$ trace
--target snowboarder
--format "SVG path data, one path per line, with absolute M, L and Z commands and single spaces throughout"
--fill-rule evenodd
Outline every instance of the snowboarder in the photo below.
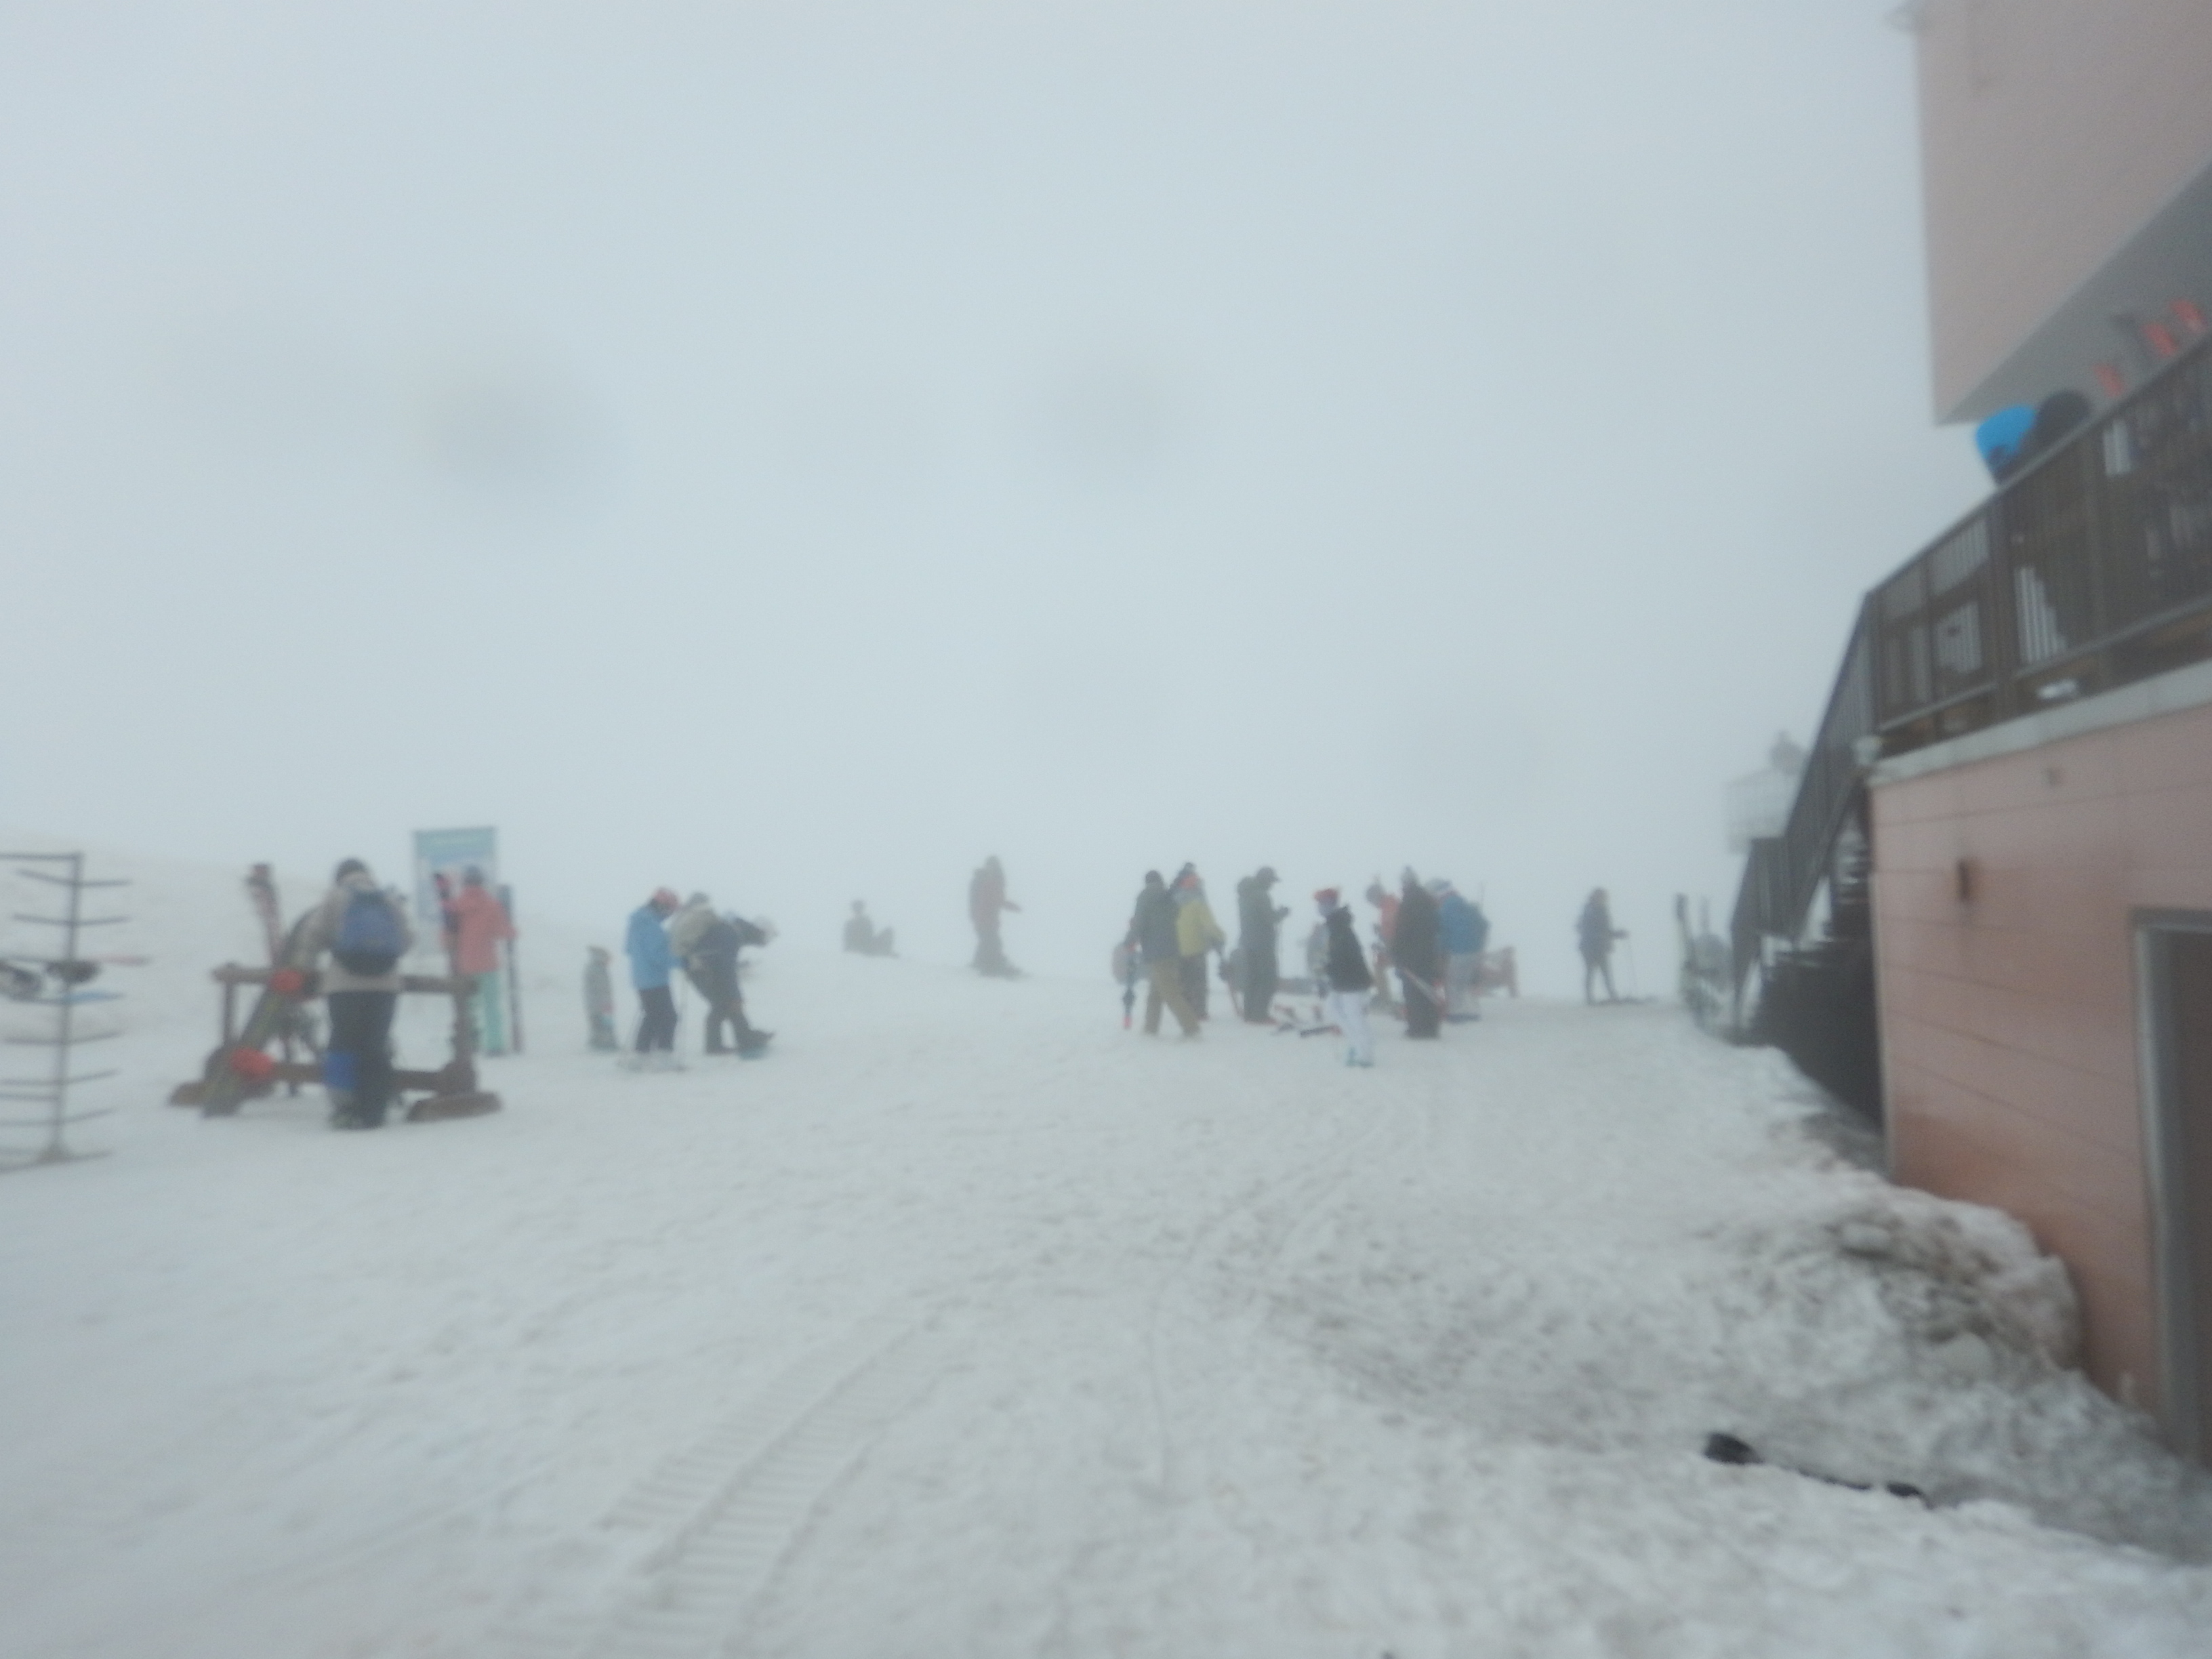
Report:
M 505 1055 L 508 1048 L 500 946 L 516 937 L 516 931 L 500 901 L 487 890 L 483 870 L 472 866 L 465 870 L 461 889 L 452 901 L 450 945 L 454 974 L 472 981 L 471 1002 L 480 1054 L 488 1056 Z
M 1476 990 L 1490 925 L 1480 905 L 1462 896 L 1449 881 L 1439 878 L 1430 884 L 1437 899 L 1440 933 L 1446 961 L 1447 1020 L 1451 1023 L 1472 1022 L 1481 1018 Z
M 1207 959 L 1213 951 L 1226 944 L 1226 937 L 1211 911 L 1201 881 L 1193 866 L 1186 865 L 1179 874 L 1174 887 L 1183 994 L 1199 1020 L 1210 1018 L 1208 1003 Z
M 895 929 L 878 928 L 866 914 L 865 901 L 853 901 L 851 915 L 844 925 L 843 946 L 845 951 L 866 955 L 888 957 L 895 955 Z
M 1199 1022 L 1184 994 L 1176 904 L 1158 871 L 1149 871 L 1135 902 L 1125 944 L 1139 952 L 1150 984 L 1145 1025 L 1146 1035 L 1158 1036 L 1163 1005 L 1173 1012 L 1186 1039 L 1200 1036 Z
M 1290 914 L 1287 908 L 1274 905 L 1271 891 L 1278 878 L 1271 866 L 1265 866 L 1237 884 L 1243 1018 L 1248 1023 L 1272 1025 L 1273 1000 L 1279 977 L 1278 942 L 1280 921 Z
M 641 1009 L 632 1055 L 626 1060 L 629 1069 L 675 1070 L 682 1068 L 673 1051 L 678 1018 L 670 984 L 676 959 L 665 924 L 681 906 L 674 890 L 663 887 L 629 916 L 624 941 L 633 982 Z
M 310 967 L 326 951 L 331 962 L 320 975 L 330 1027 L 322 1066 L 335 1128 L 370 1129 L 383 1126 L 392 1093 L 390 1033 L 402 983 L 398 963 L 414 941 L 400 899 L 378 887 L 365 862 L 349 857 L 335 868 L 332 887 L 307 923 L 300 942 L 300 962 Z
M 1402 873 L 1392 948 L 1403 989 L 1407 1036 L 1419 1040 L 1439 1037 L 1443 1011 L 1443 964 L 1437 902 L 1409 867 Z
M 593 1051 L 613 1052 L 620 1047 L 614 1024 L 615 1006 L 610 967 L 611 953 L 602 946 L 589 946 L 583 979 L 583 991 L 589 1031 L 589 1046 Z
M 1610 971 L 1609 960 L 1614 940 L 1627 938 L 1627 932 L 1613 927 L 1607 890 L 1600 887 L 1592 890 L 1577 921 L 1577 945 L 1585 965 L 1584 989 L 1586 1004 L 1595 1004 L 1594 982 L 1601 975 L 1605 986 L 1605 1003 L 1620 1001 Z
M 1015 977 L 1019 974 L 1006 957 L 1000 938 L 1000 918 L 1003 911 L 1020 912 L 1021 907 L 1006 896 L 1006 877 L 998 857 L 991 855 L 971 878 L 969 898 L 971 917 L 978 939 L 973 966 L 985 976 Z
M 1372 1039 L 1368 1017 L 1368 1000 L 1374 985 L 1349 908 L 1341 903 L 1338 890 L 1326 887 L 1314 895 L 1327 931 L 1327 950 L 1322 981 L 1327 989 L 1326 1004 L 1332 1019 L 1345 1039 L 1345 1063 L 1350 1066 L 1371 1067 L 1374 1062 Z
M 745 945 L 763 945 L 769 942 L 769 933 L 750 921 L 732 913 L 711 918 L 707 927 L 699 932 L 684 962 L 687 975 L 707 1002 L 703 1048 L 707 1054 L 734 1053 L 742 1057 L 752 1058 L 763 1051 L 773 1034 L 750 1027 L 744 1013 L 738 959 Z M 726 1047 L 721 1040 L 726 1024 L 732 1040 Z

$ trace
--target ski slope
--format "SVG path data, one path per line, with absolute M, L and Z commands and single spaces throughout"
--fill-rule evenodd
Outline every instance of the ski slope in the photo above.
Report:
M 476 1120 L 338 1136 L 308 1096 L 214 1122 L 159 1103 L 212 1040 L 211 962 L 254 949 L 234 873 L 136 861 L 131 947 L 156 956 L 126 988 L 116 1113 L 76 1134 L 107 1157 L 0 1178 L 0 1652 L 45 1656 L 2177 1656 L 2203 1653 L 2212 1600 L 2212 1497 L 2125 1413 L 2058 1366 L 2073 1316 L 2062 1278 L 2002 1217 L 1892 1190 L 1836 1153 L 1816 1106 L 1774 1056 L 1711 1044 L 1668 1009 L 1512 1003 L 1425 1046 L 1384 1032 L 1372 1073 L 1341 1068 L 1329 1044 L 1215 1023 L 1197 1044 L 1124 1034 L 1109 983 L 981 981 L 951 966 L 768 950 L 748 984 L 755 1018 L 779 1033 L 771 1058 L 634 1076 L 583 1050 L 573 981 L 583 940 L 529 933 L 531 1054 L 486 1066 L 508 1109 Z M 1698 1455 L 1715 1429 L 1805 1469 L 1924 1488 L 1930 1505 Z M 437 1057 L 433 1014 L 404 1029 L 408 1060 Z

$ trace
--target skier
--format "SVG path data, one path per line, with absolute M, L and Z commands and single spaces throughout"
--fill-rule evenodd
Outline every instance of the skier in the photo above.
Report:
M 1273 904 L 1271 890 L 1278 879 L 1271 866 L 1265 866 L 1237 884 L 1243 1018 L 1248 1023 L 1271 1024 L 1279 973 L 1278 943 L 1280 921 L 1290 914 L 1287 908 Z
M 673 1051 L 678 1018 L 670 986 L 675 959 L 665 923 L 680 907 L 677 894 L 664 886 L 629 916 L 624 944 L 633 983 L 641 1008 L 633 1054 L 624 1060 L 627 1069 L 669 1070 L 683 1069 Z
M 1601 975 L 1607 992 L 1603 1000 L 1609 1004 L 1620 1001 L 1608 964 L 1614 940 L 1628 937 L 1626 931 L 1613 928 L 1606 889 L 1594 889 L 1577 918 L 1577 929 L 1579 950 L 1585 965 L 1585 1003 L 1595 1005 L 1594 981 Z
M 1006 879 L 1000 860 L 994 854 L 971 877 L 969 899 L 971 917 L 978 939 L 973 966 L 985 976 L 1015 977 L 1019 973 L 1006 957 L 1000 939 L 1000 915 L 1006 911 L 1019 912 L 1022 907 L 1006 897 Z
M 587 948 L 587 959 L 583 978 L 583 991 L 589 1031 L 589 1046 L 593 1051 L 613 1052 L 620 1047 L 614 1025 L 615 1006 L 610 967 L 611 955 L 605 948 L 594 945 Z
M 767 931 L 734 913 L 714 918 L 698 934 L 684 963 L 687 975 L 706 1000 L 708 1010 L 704 1029 L 704 1051 L 708 1054 L 734 1053 L 745 1059 L 763 1053 L 774 1033 L 750 1027 L 744 1013 L 738 960 L 744 945 L 763 945 L 769 941 Z M 721 1039 L 725 1024 L 730 1029 L 731 1044 L 726 1047 Z
M 1226 937 L 1213 915 L 1205 895 L 1203 884 L 1192 865 L 1184 866 L 1173 888 L 1183 993 L 1198 1020 L 1209 1018 L 1206 963 L 1211 952 L 1226 944 Z
M 1443 966 L 1439 913 L 1436 898 L 1409 867 L 1402 874 L 1392 949 L 1404 990 L 1407 1036 L 1418 1039 L 1438 1038 L 1443 1010 Z
M 866 955 L 887 957 L 895 955 L 895 929 L 878 928 L 866 914 L 865 901 L 853 901 L 851 915 L 844 926 L 843 947 L 846 951 Z
M 454 974 L 472 981 L 471 1004 L 481 1054 L 500 1057 L 508 1052 L 500 945 L 515 938 L 517 933 L 499 900 L 487 890 L 483 870 L 471 865 L 465 871 L 460 892 L 452 900 L 450 944 Z
M 414 939 L 398 897 L 379 889 L 365 862 L 349 857 L 335 867 L 333 885 L 304 928 L 300 943 L 303 964 L 311 965 L 326 951 L 332 959 L 320 977 L 330 1025 L 323 1066 L 334 1128 L 371 1129 L 383 1126 L 392 1094 L 390 1032 L 402 985 L 398 964 Z
M 1481 1018 L 1475 989 L 1490 925 L 1480 905 L 1463 896 L 1449 880 L 1438 878 L 1430 884 L 1437 899 L 1441 937 L 1446 957 L 1447 1020 L 1451 1023 L 1472 1022 Z
M 1158 871 L 1148 871 L 1134 906 L 1124 946 L 1139 951 L 1150 983 L 1145 1027 L 1146 1036 L 1158 1036 L 1163 1005 L 1173 1012 L 1186 1040 L 1200 1036 L 1199 1022 L 1184 994 L 1176 904 Z
M 1314 894 L 1327 931 L 1327 951 L 1323 975 L 1327 1005 L 1331 1018 L 1345 1038 L 1345 1063 L 1349 1066 L 1372 1067 L 1374 1058 L 1367 1004 L 1374 982 L 1364 958 L 1350 908 L 1341 903 L 1338 890 L 1326 887 Z

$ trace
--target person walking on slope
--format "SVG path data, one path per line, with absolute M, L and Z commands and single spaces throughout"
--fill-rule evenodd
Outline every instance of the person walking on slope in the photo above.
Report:
M 1438 905 L 1434 896 L 1409 867 L 1402 874 L 1392 949 L 1403 988 L 1407 1036 L 1419 1039 L 1433 1039 L 1440 1036 L 1444 1000 L 1444 976 Z
M 711 916 L 708 926 L 697 934 L 684 962 L 688 975 L 707 1002 L 703 1048 L 709 1054 L 732 1053 L 748 1058 L 760 1054 L 774 1034 L 750 1027 L 744 1012 L 738 968 L 740 951 L 745 945 L 763 945 L 769 942 L 769 933 L 754 923 L 733 913 L 721 916 Z M 725 1025 L 728 1028 L 729 1044 L 722 1042 Z
M 1437 899 L 1440 932 L 1446 964 L 1447 1022 L 1462 1023 L 1480 1019 L 1477 991 L 1482 954 L 1489 933 L 1489 923 L 1480 907 L 1461 894 L 1450 882 L 1438 878 L 1430 884 Z
M 1006 957 L 1000 937 L 1000 917 L 1006 910 L 1019 913 L 1021 907 L 1006 897 L 1005 876 L 1000 860 L 994 854 L 971 877 L 969 900 L 971 917 L 977 936 L 977 946 L 973 964 L 976 971 L 987 976 L 1015 977 L 1019 973 Z
M 1586 1004 L 1595 1004 L 1594 981 L 1600 975 L 1604 980 L 1607 1004 L 1620 1001 L 1608 963 L 1614 940 L 1628 937 L 1625 931 L 1613 928 L 1606 889 L 1593 889 L 1577 921 L 1577 945 L 1585 965 L 1584 989 Z
M 1186 1039 L 1200 1036 L 1199 1022 L 1184 994 L 1177 907 L 1159 872 L 1148 871 L 1134 905 L 1124 947 L 1136 949 L 1146 970 L 1149 989 L 1144 1029 L 1147 1036 L 1158 1035 L 1163 1005 L 1172 1012 Z
M 1324 970 L 1327 1006 L 1331 1018 L 1345 1039 L 1345 1063 L 1350 1066 L 1371 1067 L 1375 1060 L 1367 1004 L 1374 985 L 1355 927 L 1351 910 L 1340 902 L 1338 889 L 1324 888 L 1314 895 L 1326 929 L 1327 946 Z
M 615 1006 L 611 972 L 611 954 L 604 946 L 587 946 L 587 960 L 583 976 L 583 991 L 591 1049 L 599 1052 L 614 1052 L 620 1047 L 614 1024 Z
M 671 985 L 676 959 L 665 924 L 679 908 L 678 896 L 664 886 L 629 916 L 625 939 L 631 977 L 641 1009 L 633 1054 L 625 1061 L 629 1069 L 673 1070 L 681 1068 L 673 1051 L 678 1019 Z
M 1242 972 L 1243 1018 L 1249 1023 L 1272 1025 L 1273 1001 L 1279 977 L 1278 945 L 1280 922 L 1290 912 L 1273 902 L 1272 890 L 1278 878 L 1271 866 L 1265 866 L 1237 884 L 1240 951 Z
M 507 1011 L 500 947 L 518 936 L 504 908 L 486 886 L 483 870 L 472 866 L 465 870 L 461 889 L 451 902 L 450 943 L 455 974 L 471 981 L 471 1004 L 480 1053 L 488 1057 L 503 1056 L 507 1051 Z
M 1199 1020 L 1209 1019 L 1207 963 L 1212 952 L 1226 943 L 1226 937 L 1215 919 L 1205 895 L 1203 884 L 1194 867 L 1187 864 L 1179 874 L 1172 893 L 1176 907 L 1176 925 L 1183 995 Z
M 337 865 L 331 888 L 302 931 L 301 963 L 311 966 L 325 951 L 332 960 L 320 977 L 330 1022 L 322 1072 L 331 1103 L 332 1127 L 370 1130 L 383 1126 L 393 1092 L 389 1036 L 402 985 L 398 963 L 414 942 L 403 905 L 395 896 L 379 889 L 366 864 L 350 857 Z

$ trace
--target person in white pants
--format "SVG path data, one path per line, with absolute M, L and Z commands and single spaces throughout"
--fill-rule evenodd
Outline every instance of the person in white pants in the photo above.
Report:
M 1354 927 L 1352 913 L 1341 902 L 1338 889 L 1324 888 L 1314 896 L 1324 919 L 1327 943 L 1324 974 L 1328 988 L 1327 1004 L 1332 1018 L 1345 1039 L 1345 1064 L 1353 1066 L 1371 1067 L 1375 1060 L 1367 1006 L 1375 984 Z

